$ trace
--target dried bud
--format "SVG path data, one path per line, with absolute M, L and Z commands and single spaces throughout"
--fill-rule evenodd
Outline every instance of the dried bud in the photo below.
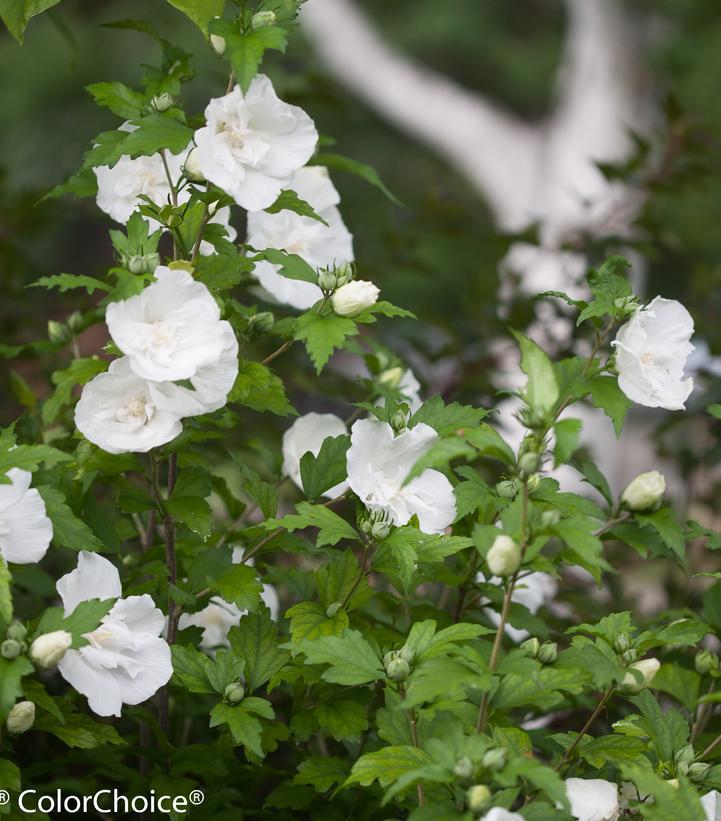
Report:
M 31 728 L 34 722 L 35 716 L 35 704 L 29 701 L 22 701 L 15 704 L 11 709 L 6 720 L 6 727 L 10 735 L 19 735 L 25 732 Z
M 494 541 L 486 557 L 487 564 L 493 575 L 500 576 L 505 576 L 512 575 L 518 570 L 521 560 L 521 551 L 519 545 L 510 537 L 506 535 L 498 535 Z
M 227 703 L 232 705 L 240 703 L 243 699 L 245 694 L 244 685 L 238 681 L 230 684 L 224 689 L 224 701 Z
M 623 693 L 637 693 L 646 688 L 650 683 L 660 668 L 660 662 L 655 658 L 648 658 L 632 663 L 629 669 L 641 674 L 640 681 L 630 672 L 627 672 L 619 688 Z
M 631 481 L 622 493 L 621 502 L 632 511 L 642 511 L 650 509 L 660 503 L 665 491 L 665 478 L 659 471 L 650 471 L 641 474 Z
M 64 630 L 57 630 L 40 636 L 33 641 L 30 650 L 30 657 L 39 667 L 50 668 L 55 667 L 63 657 L 72 644 L 72 637 L 70 633 Z

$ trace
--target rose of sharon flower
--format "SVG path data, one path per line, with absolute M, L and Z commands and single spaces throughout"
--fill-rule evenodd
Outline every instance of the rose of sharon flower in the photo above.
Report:
M 693 378 L 683 378 L 685 362 L 694 348 L 690 341 L 694 328 L 692 317 L 682 304 L 677 301 L 656 297 L 649 305 L 636 311 L 628 322 L 621 327 L 613 344 L 616 349 L 616 364 L 619 386 L 629 399 L 644 406 L 664 408 L 670 410 L 682 410 L 693 388 Z
M 90 708 L 100 716 L 121 715 L 122 704 L 136 705 L 148 699 L 171 678 L 172 672 L 170 648 L 160 636 L 165 624 L 164 616 L 148 594 L 123 599 L 119 573 L 113 564 L 98 554 L 81 551 L 76 569 L 62 577 L 57 584 L 67 618 L 81 602 L 95 598 L 117 600 L 98 628 L 84 636 L 89 643 L 77 650 L 68 650 L 57 665 L 61 674 L 75 690 L 87 697 Z
M 571 805 L 571 813 L 577 821 L 615 821 L 619 818 L 620 810 L 617 787 L 614 783 L 601 779 L 592 779 L 570 778 L 565 780 L 567 795 Z
M 10 480 L 10 484 L 0 484 L 0 554 L 6 561 L 19 564 L 39 562 L 46 553 L 53 535 L 52 525 L 46 514 L 45 503 L 37 490 L 30 487 L 32 477 L 31 472 L 17 468 L 11 468 L 6 475 Z
M 286 209 L 274 214 L 258 211 L 248 212 L 248 244 L 258 250 L 274 248 L 298 255 L 314 268 L 353 262 L 352 236 L 344 224 L 338 208 L 340 197 L 325 168 L 320 166 L 309 166 L 297 170 L 289 187 L 312 206 L 316 213 L 326 221 L 327 225 L 309 217 L 302 216 Z M 305 311 L 322 298 L 321 289 L 315 284 L 285 277 L 278 273 L 278 267 L 267 261 L 255 262 L 254 273 L 262 286 L 275 300 Z
M 377 302 L 380 291 L 373 283 L 361 280 L 352 280 L 336 290 L 331 297 L 331 303 L 334 311 L 337 315 L 345 317 L 354 317 Z
M 495 807 L 483 816 L 479 821 L 524 821 L 523 817 L 519 813 L 511 812 L 503 808 Z
M 415 463 L 438 438 L 436 431 L 422 422 L 396 436 L 390 425 L 375 419 L 365 419 L 355 422 L 351 430 L 351 445 L 347 454 L 348 484 L 368 510 L 385 512 L 396 526 L 405 525 L 416 514 L 421 532 L 440 533 L 453 522 L 456 514 L 455 496 L 449 480 L 437 470 L 428 469 L 405 485 L 404 481 Z
M 284 187 L 290 184 L 294 172 L 306 164 L 314 151 L 318 137 L 313 121 L 302 109 L 283 102 L 276 95 L 270 79 L 263 75 L 256 75 L 244 96 L 238 85 L 227 95 L 211 100 L 205 111 L 207 125 L 195 132 L 197 166 L 205 177 L 233 197 L 238 204 L 250 211 L 260 210 L 271 205 Z
M 707 821 L 721 821 L 721 793 L 715 790 L 713 790 L 701 798 L 701 803 L 705 813 Z
M 333 414 L 308 413 L 296 419 L 289 429 L 284 433 L 282 449 L 283 455 L 283 472 L 302 490 L 302 483 L 300 469 L 300 460 L 305 453 L 310 452 L 317 456 L 326 438 L 345 435 L 347 431 L 345 424 L 341 419 Z M 327 490 L 323 495 L 328 498 L 335 498 L 341 495 L 347 488 L 347 483 L 343 482 Z
M 75 424 L 79 431 L 90 441 L 109 453 L 116 454 L 127 452 L 146 452 L 175 438 L 182 430 L 181 418 L 183 414 L 177 392 L 182 389 L 170 383 L 155 383 L 141 378 L 131 371 L 128 356 L 112 361 L 107 372 L 98 375 L 85 385 L 75 411 Z

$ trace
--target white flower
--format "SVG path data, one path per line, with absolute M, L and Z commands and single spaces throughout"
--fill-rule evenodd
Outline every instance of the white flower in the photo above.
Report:
M 422 422 L 395 437 L 390 425 L 375 419 L 364 419 L 354 423 L 351 432 L 351 445 L 347 454 L 348 484 L 369 511 L 381 510 L 387 513 L 395 525 L 404 525 L 417 514 L 420 529 L 427 533 L 440 533 L 453 522 L 456 514 L 455 497 L 449 480 L 437 470 L 428 469 L 404 486 L 404 482 L 414 464 L 432 445 L 438 438 L 436 431 Z
M 25 700 L 14 704 L 7 716 L 6 725 L 9 734 L 14 735 L 19 735 L 30 729 L 34 723 L 36 708 L 33 702 Z
M 230 206 L 218 208 L 209 220 L 209 224 L 216 224 L 221 225 L 225 228 L 227 241 L 233 242 L 237 237 L 237 230 L 230 224 L 231 212 Z M 201 255 L 208 256 L 215 253 L 215 247 L 208 240 L 202 240 L 200 246 L 200 251 Z
M 636 511 L 643 511 L 653 506 L 663 498 L 666 485 L 664 475 L 657 471 L 649 471 L 639 475 L 631 481 L 622 493 L 621 500 L 629 509 Z
M 542 606 L 556 595 L 558 585 L 554 577 L 546 573 L 536 571 L 525 575 L 517 581 L 511 597 L 511 601 L 525 606 L 534 616 Z M 513 641 L 520 642 L 529 636 L 527 631 L 506 624 L 506 633 Z M 487 607 L 484 612 L 497 627 L 500 620 L 499 613 Z M 487 578 L 480 572 L 476 577 L 477 583 L 483 583 Z M 500 584 L 501 579 L 494 576 L 487 580 L 492 584 Z
M 492 573 L 497 576 L 505 576 L 512 575 L 519 569 L 521 558 L 521 553 L 520 546 L 510 537 L 500 533 L 495 539 L 486 557 L 486 561 Z
M 112 340 L 129 359 L 131 370 L 141 378 L 158 382 L 192 379 L 200 369 L 214 364 L 219 360 L 226 343 L 226 333 L 229 323 L 220 319 L 220 308 L 206 286 L 195 280 L 188 271 L 160 266 L 154 272 L 155 281 L 140 293 L 128 299 L 111 303 L 107 308 L 106 320 Z
M 64 630 L 58 630 L 44 634 L 35 639 L 30 648 L 29 655 L 32 660 L 38 665 L 45 668 L 51 668 L 56 666 L 61 660 L 71 646 L 72 642 L 72 637 L 70 633 Z
M 263 209 L 271 205 L 281 192 L 291 181 L 294 172 L 306 164 L 314 151 L 318 136 L 312 120 L 302 109 L 285 103 L 278 98 L 269 79 L 263 75 L 256 75 L 245 95 L 237 85 L 230 93 L 220 98 L 212 99 L 205 110 L 206 126 L 194 132 L 197 148 L 197 165 L 204 176 L 234 198 L 238 204 L 250 211 Z
M 613 344 L 616 348 L 616 364 L 619 386 L 629 399 L 641 405 L 676 410 L 684 409 L 685 403 L 693 388 L 693 378 L 683 378 L 685 362 L 694 348 L 690 341 L 694 328 L 692 317 L 680 302 L 656 297 L 649 305 L 636 311 L 628 322 L 621 327 Z
M 660 668 L 660 662 L 655 658 L 648 658 L 632 663 L 629 668 L 641 674 L 640 682 L 633 673 L 629 672 L 626 673 L 619 687 L 622 692 L 629 693 L 637 693 L 646 688 L 651 682 Z
M 328 225 L 286 209 L 274 214 L 261 211 L 248 212 L 248 244 L 258 250 L 273 248 L 299 255 L 313 268 L 353 262 L 352 236 L 344 224 L 337 206 L 340 201 L 340 197 L 325 168 L 320 166 L 309 166 L 297 170 L 289 187 L 312 206 L 316 213 L 326 221 Z M 278 267 L 267 261 L 255 262 L 254 273 L 265 290 L 276 300 L 300 310 L 307 310 L 323 296 L 321 290 L 316 284 L 288 278 L 277 273 Z
M 91 709 L 101 716 L 120 715 L 123 704 L 136 705 L 148 699 L 171 678 L 172 672 L 170 648 L 160 635 L 164 627 L 164 617 L 149 595 L 133 596 L 123 599 L 119 573 L 113 564 L 98 554 L 81 551 L 76 569 L 62 577 L 57 584 L 67 618 L 81 602 L 96 598 L 117 600 L 98 628 L 84 636 L 89 643 L 77 650 L 68 650 L 58 665 L 61 675 L 80 693 L 86 696 Z
M 177 623 L 180 630 L 193 626 L 202 628 L 200 647 L 207 652 L 211 652 L 217 649 L 230 646 L 227 635 L 231 627 L 238 625 L 242 617 L 246 615 L 249 611 L 239 609 L 235 604 L 226 601 L 217 595 L 210 599 L 209 603 L 204 609 L 192 614 L 183 613 Z M 272 585 L 264 584 L 261 594 L 261 599 L 269 609 L 271 618 L 277 620 L 279 613 L 279 600 L 276 590 Z M 244 552 L 242 547 L 233 548 L 232 559 L 233 565 L 241 562 Z M 247 563 L 252 566 L 252 559 Z
M 337 315 L 347 317 L 354 317 L 377 302 L 380 291 L 373 283 L 361 280 L 354 280 L 338 288 L 331 297 L 331 303 L 334 311 Z
M 483 816 L 479 821 L 524 821 L 523 816 L 518 813 L 511 812 L 503 808 L 495 807 Z
M 298 418 L 284 434 L 282 447 L 283 457 L 283 472 L 302 490 L 302 485 L 300 469 L 300 460 L 305 453 L 310 452 L 317 456 L 326 438 L 345 435 L 347 431 L 345 424 L 340 418 L 332 414 L 308 413 Z M 327 490 L 323 495 L 329 498 L 335 498 L 341 495 L 347 488 L 347 483 L 343 482 Z
M 707 821 L 721 821 L 721 793 L 715 790 L 714 790 L 701 797 L 701 803 L 705 813 Z
M 179 391 L 188 390 L 169 383 L 154 383 L 141 378 L 131 371 L 128 357 L 122 357 L 112 362 L 108 371 L 97 376 L 84 386 L 81 397 L 75 409 L 75 424 L 79 431 L 89 440 L 107 452 L 115 454 L 126 452 L 146 452 L 175 438 L 182 430 L 181 418 L 184 414 L 178 398 Z
M 619 817 L 620 811 L 618 796 L 618 790 L 615 784 L 602 779 L 567 778 L 565 782 L 567 793 L 571 806 L 571 813 L 577 821 L 614 821 Z
M 32 476 L 30 472 L 17 468 L 13 468 L 5 474 L 10 480 L 10 484 L 0 484 L 0 554 L 6 561 L 19 564 L 39 562 L 46 553 L 53 536 L 52 524 L 47 516 L 44 502 L 38 491 L 30 486 Z

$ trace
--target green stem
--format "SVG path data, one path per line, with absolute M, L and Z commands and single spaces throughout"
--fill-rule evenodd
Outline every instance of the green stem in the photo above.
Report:
M 556 771 L 560 770 L 567 764 L 576 748 L 582 739 L 592 726 L 595 721 L 598 717 L 615 690 L 615 685 L 611 685 L 605 692 L 595 709 L 572 743 L 567 749 L 559 762 L 555 767 Z

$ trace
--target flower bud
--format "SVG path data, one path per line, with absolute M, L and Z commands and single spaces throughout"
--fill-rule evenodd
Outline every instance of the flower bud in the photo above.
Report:
M 258 336 L 268 332 L 274 324 L 275 318 L 272 312 L 264 311 L 248 318 L 248 330 Z
M 556 642 L 544 642 L 538 651 L 537 658 L 542 664 L 550 664 L 556 661 L 558 653 L 558 648 Z
M 355 279 L 355 267 L 353 263 L 344 262 L 335 267 L 336 281 L 336 287 L 339 288 Z
M 225 53 L 226 49 L 226 43 L 225 38 L 220 35 L 215 34 L 211 34 L 209 39 L 211 46 L 217 54 L 221 56 Z
M 327 269 L 322 269 L 318 275 L 318 285 L 322 291 L 329 292 L 333 291 L 336 287 L 337 283 L 335 272 Z
M 529 493 L 534 491 L 538 486 L 540 482 L 540 475 L 537 473 L 527 476 L 526 483 Z
M 198 151 L 195 147 L 191 149 L 186 158 L 183 167 L 183 171 L 187 179 L 193 182 L 202 182 L 206 180 L 200 168 L 198 160 Z
M 326 609 L 326 616 L 329 618 L 333 618 L 342 607 L 342 602 L 337 601 L 330 603 Z
M 483 767 L 493 770 L 498 770 L 502 769 L 506 761 L 506 751 L 502 748 L 495 748 L 487 751 L 484 755 L 482 761 Z
M 251 28 L 255 30 L 256 29 L 267 27 L 274 25 L 276 21 L 276 13 L 271 10 L 261 10 L 254 14 L 251 19 Z
M 31 728 L 34 722 L 35 716 L 35 703 L 28 701 L 22 701 L 15 704 L 11 709 L 6 720 L 6 726 L 9 734 L 14 735 L 19 735 L 25 732 Z
M 410 664 L 414 661 L 415 655 L 414 651 L 405 644 L 398 652 L 399 657 L 401 658 L 409 664 Z
M 618 653 L 622 653 L 628 650 L 631 646 L 631 638 L 629 634 L 624 632 L 617 635 L 614 640 L 613 644 L 614 648 Z
M 703 649 L 696 654 L 694 661 L 695 669 L 701 676 L 712 672 L 717 672 L 719 668 L 719 657 L 714 653 L 708 650 Z M 7 635 L 10 635 L 9 630 Z
M 646 688 L 650 683 L 660 668 L 660 662 L 655 658 L 648 658 L 635 662 L 631 664 L 629 670 L 634 670 L 641 674 L 642 680 L 638 681 L 636 677 L 631 672 L 627 672 L 619 687 L 620 690 L 625 693 L 637 693 Z
M 493 575 L 500 576 L 504 576 L 513 575 L 519 568 L 521 561 L 521 551 L 519 545 L 510 537 L 506 535 L 500 535 L 496 537 L 486 557 L 486 562 Z
M 145 258 L 139 254 L 134 254 L 127 258 L 126 266 L 129 271 L 134 274 L 140 274 L 145 272 L 146 266 Z
M 405 681 L 410 673 L 410 664 L 402 658 L 396 652 L 386 665 L 386 673 L 391 680 L 398 681 Z
M 7 638 L 12 639 L 18 642 L 22 642 L 27 633 L 27 628 L 22 623 L 15 621 L 7 628 Z
M 66 325 L 62 323 L 53 320 L 49 320 L 47 326 L 49 340 L 57 344 L 63 344 L 69 342 L 72 336 Z
M 466 793 L 466 799 L 468 807 L 471 811 L 476 812 L 484 809 L 488 804 L 491 797 L 491 793 L 489 789 L 486 785 L 477 784 L 469 788 Z
M 163 113 L 172 107 L 174 101 L 172 95 L 166 92 L 160 94 L 153 97 L 150 102 L 150 107 L 157 112 Z
M 409 416 L 407 412 L 400 407 L 393 415 L 390 420 L 390 424 L 396 434 L 402 432 L 407 429 Z
M 536 473 L 539 469 L 541 465 L 541 458 L 539 454 L 534 452 L 526 452 L 519 457 L 518 464 L 519 470 L 524 474 L 528 475 Z
M 0 646 L 0 655 L 7 660 L 12 660 L 16 658 L 21 654 L 22 650 L 21 644 L 17 641 L 13 639 L 6 639 Z
M 240 703 L 243 699 L 245 694 L 244 686 L 241 682 L 237 681 L 226 686 L 224 693 L 224 701 L 231 705 Z
M 621 654 L 621 662 L 625 665 L 629 665 L 636 661 L 638 657 L 638 649 L 631 647 Z
M 518 492 L 518 483 L 514 480 L 509 479 L 505 480 L 500 480 L 495 487 L 496 493 L 503 498 L 511 500 L 515 498 Z
M 64 630 L 57 630 L 40 636 L 33 641 L 30 650 L 30 657 L 38 666 L 46 668 L 55 667 L 63 657 L 72 644 L 72 637 L 70 633 Z
M 534 658 L 537 656 L 541 646 L 539 639 L 535 637 L 528 638 L 520 644 L 520 648 L 528 657 Z
M 695 759 L 695 753 L 692 745 L 686 745 L 675 753 L 674 759 L 677 769 L 680 773 L 686 775 Z
M 338 315 L 344 317 L 352 317 L 356 316 L 377 302 L 380 291 L 373 283 L 361 280 L 354 280 L 339 287 L 332 295 L 331 302 L 334 312 Z
M 403 376 L 403 369 L 400 367 L 395 367 L 384 370 L 379 376 L 377 381 L 384 386 L 391 389 L 397 388 L 401 381 Z
M 540 521 L 543 528 L 548 528 L 553 527 L 559 523 L 561 519 L 561 515 L 560 511 L 554 509 L 552 510 L 546 510 L 541 513 Z
M 454 774 L 460 779 L 469 779 L 473 774 L 473 764 L 469 757 L 465 756 L 461 756 L 456 762 L 453 769 Z
M 661 502 L 665 489 L 665 478 L 659 471 L 650 471 L 641 474 L 631 481 L 622 493 L 621 502 L 632 511 L 645 511 Z
M 688 778 L 693 782 L 699 782 L 704 780 L 708 774 L 711 768 L 711 763 L 695 762 L 688 767 Z
M 360 527 L 362 531 L 372 539 L 376 541 L 381 541 L 387 537 L 393 525 L 386 511 L 380 509 L 367 512 L 360 522 Z

